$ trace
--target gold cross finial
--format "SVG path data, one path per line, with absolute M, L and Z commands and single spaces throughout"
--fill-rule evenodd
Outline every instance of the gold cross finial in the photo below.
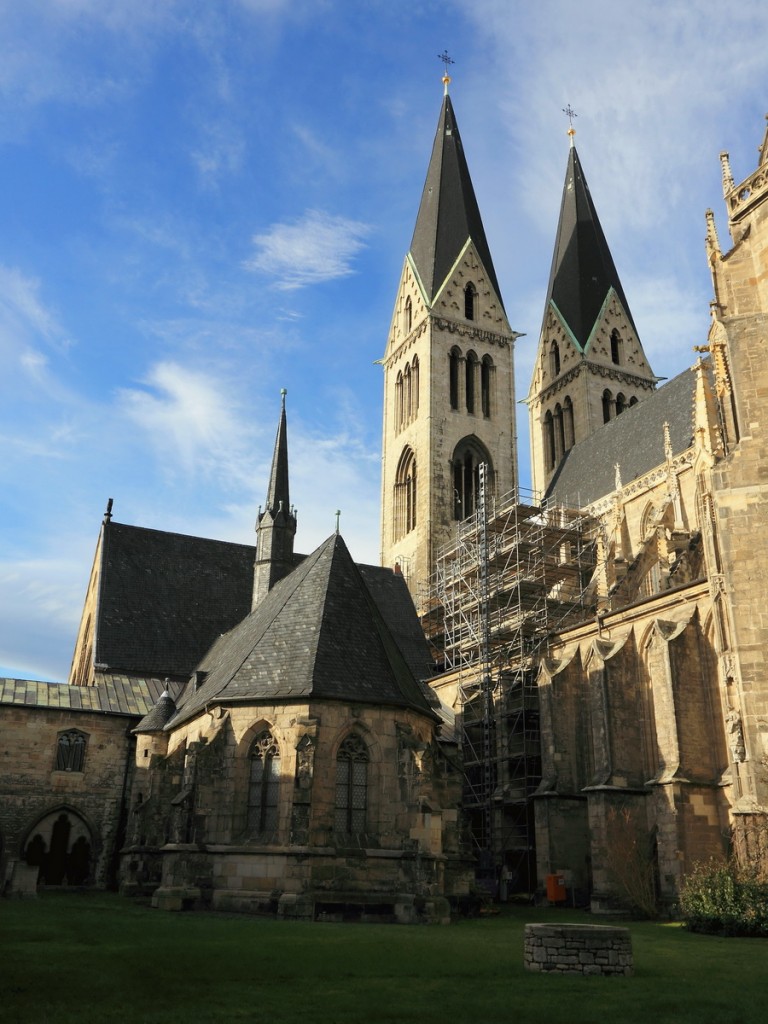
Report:
M 447 50 L 444 49 L 443 53 L 437 55 L 439 60 L 443 61 L 444 67 L 444 74 L 442 79 L 444 86 L 444 94 L 448 95 L 448 86 L 451 82 L 451 78 L 448 72 L 449 65 L 456 63 L 448 54 Z
M 570 139 L 570 145 L 573 146 L 574 142 L 573 142 L 576 132 L 573 126 L 573 119 L 578 116 L 571 106 L 567 104 L 566 108 L 562 108 L 563 113 L 565 113 L 569 120 L 569 128 L 567 133 Z

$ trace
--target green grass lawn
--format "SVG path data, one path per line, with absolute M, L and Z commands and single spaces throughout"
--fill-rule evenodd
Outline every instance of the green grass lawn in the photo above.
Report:
M 538 909 L 513 910 L 490 918 L 458 922 L 448 927 L 286 923 L 269 919 L 205 914 L 167 914 L 110 894 L 46 894 L 34 901 L 0 901 L 0 1019 L 4 1022 L 140 1022 L 170 1024 L 204 1021 L 253 1021 L 267 1024 L 345 1024 L 369 1022 L 444 1024 L 512 1022 L 543 1024 L 594 1022 L 661 1024 L 762 1024 L 768 1017 L 768 942 L 757 939 L 726 939 L 690 934 L 675 924 L 631 923 L 636 974 L 632 977 L 583 977 L 530 974 L 523 970 L 523 926 L 526 921 L 596 921 L 578 912 Z

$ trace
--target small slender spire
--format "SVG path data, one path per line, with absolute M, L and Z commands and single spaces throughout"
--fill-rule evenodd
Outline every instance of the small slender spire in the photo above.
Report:
M 335 532 L 338 535 L 340 531 L 340 520 L 341 510 L 337 510 L 335 514 L 336 519 Z
M 254 571 L 253 608 L 255 608 L 274 584 L 288 574 L 293 568 L 293 542 L 297 524 L 295 510 L 290 506 L 286 405 L 286 389 L 281 389 L 281 409 L 273 456 L 265 508 L 258 510 L 256 556 Z
M 103 523 L 105 524 L 111 521 L 112 517 L 113 502 L 113 498 L 109 497 L 103 519 Z
M 733 189 L 735 184 L 731 170 L 728 152 L 724 151 L 720 153 L 720 157 L 722 172 L 722 181 L 724 198 Z
M 286 408 L 286 399 L 287 391 L 284 387 L 281 391 L 281 411 L 273 455 L 271 471 L 265 509 L 276 515 L 281 507 L 286 511 L 290 508 L 289 491 Z

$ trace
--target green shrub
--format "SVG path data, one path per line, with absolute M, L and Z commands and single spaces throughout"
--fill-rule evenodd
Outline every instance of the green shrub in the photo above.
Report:
M 705 864 L 698 864 L 684 881 L 680 897 L 680 908 L 687 927 L 693 931 L 730 936 L 768 936 L 768 883 L 759 879 L 755 873 L 747 869 L 739 869 L 734 862 L 711 861 Z

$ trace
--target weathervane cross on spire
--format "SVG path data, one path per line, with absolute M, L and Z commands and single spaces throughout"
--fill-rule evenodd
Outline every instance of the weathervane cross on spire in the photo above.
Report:
M 448 86 L 451 82 L 451 78 L 448 72 L 449 68 L 449 65 L 456 63 L 449 55 L 446 48 L 443 53 L 437 55 L 439 60 L 443 62 L 444 66 L 444 73 L 443 77 L 444 91 L 446 96 L 448 92 Z
M 568 102 L 566 108 L 562 108 L 562 112 L 569 118 L 569 125 L 568 134 L 570 138 L 570 143 L 573 147 L 573 140 L 576 132 L 573 126 L 573 119 L 578 116 Z

